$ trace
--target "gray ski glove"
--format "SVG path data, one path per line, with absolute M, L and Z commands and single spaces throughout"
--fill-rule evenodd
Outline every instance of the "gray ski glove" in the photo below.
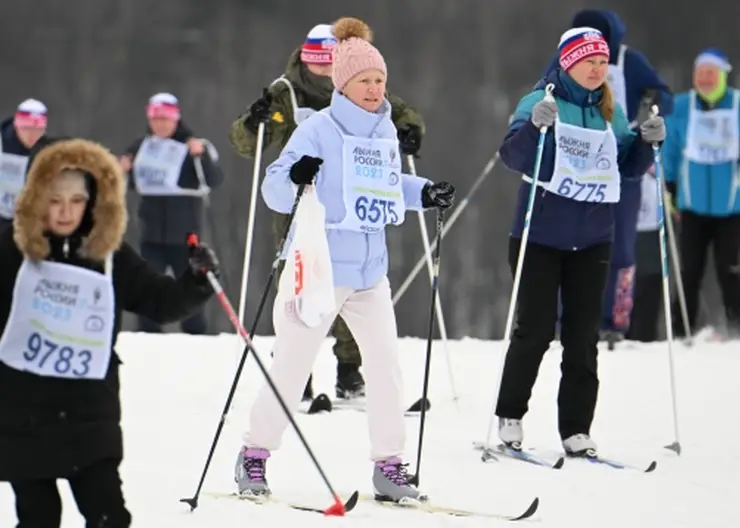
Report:
M 556 119 L 558 112 L 557 102 L 548 100 L 544 99 L 535 104 L 532 110 L 532 114 L 531 121 L 539 130 L 542 126 L 549 127 L 553 125 Z
M 643 140 L 648 143 L 662 142 L 666 137 L 666 128 L 664 119 L 659 116 L 653 116 L 644 121 L 640 126 L 640 133 Z

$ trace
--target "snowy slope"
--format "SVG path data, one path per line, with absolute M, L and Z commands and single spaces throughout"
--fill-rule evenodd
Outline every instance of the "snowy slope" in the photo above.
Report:
M 487 511 L 518 513 L 537 495 L 542 501 L 534 518 L 521 524 L 544 528 L 711 527 L 738 526 L 740 487 L 740 344 L 700 344 L 691 349 L 675 345 L 681 437 L 684 452 L 680 458 L 660 447 L 674 440 L 666 344 L 646 345 L 624 343 L 614 352 L 602 351 L 600 362 L 601 392 L 593 434 L 603 455 L 641 464 L 657 459 L 659 468 L 652 474 L 616 470 L 569 460 L 560 472 L 509 460 L 484 465 L 470 442 L 484 439 L 492 399 L 490 383 L 500 361 L 502 343 L 465 340 L 449 343 L 459 400 L 454 404 L 442 346 L 435 347 L 430 394 L 433 406 L 428 416 L 421 476 L 422 486 L 438 504 Z M 399 527 L 424 522 L 426 526 L 502 526 L 509 523 L 479 518 L 457 518 L 419 512 L 393 511 L 363 502 L 344 519 L 329 519 L 277 505 L 262 506 L 209 496 L 208 492 L 231 492 L 233 465 L 250 404 L 262 379 L 253 359 L 249 361 L 202 494 L 199 508 L 192 514 L 178 499 L 193 494 L 241 349 L 235 336 L 199 337 L 122 333 L 118 348 L 124 363 L 122 370 L 126 456 L 122 470 L 128 504 L 137 527 L 303 526 Z M 346 496 L 354 489 L 371 493 L 365 413 L 347 410 L 319 416 L 299 415 L 298 420 L 333 483 Z M 269 477 L 275 495 L 325 507 L 332 502 L 294 434 L 288 430 L 282 449 L 268 462 Z M 556 425 L 556 394 L 559 376 L 560 347 L 553 346 L 545 359 L 525 423 L 527 444 L 554 453 L 559 447 Z M 402 339 L 402 354 L 408 403 L 420 398 L 425 347 L 423 340 Z M 332 391 L 335 362 L 327 339 L 315 369 L 316 390 Z M 0 527 L 13 527 L 15 519 L 10 487 L 0 483 Z M 66 486 L 62 485 L 65 507 L 63 527 L 83 526 Z M 407 456 L 414 470 L 419 419 L 407 418 L 409 429 Z M 269 362 L 270 338 L 256 339 L 262 357 Z

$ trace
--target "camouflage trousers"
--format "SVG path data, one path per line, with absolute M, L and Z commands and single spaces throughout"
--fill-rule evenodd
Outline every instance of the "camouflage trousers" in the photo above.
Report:
M 330 335 L 336 339 L 333 351 L 339 364 L 349 364 L 361 366 L 362 361 L 358 346 L 353 336 L 345 322 L 339 315 L 334 322 L 330 330 Z M 289 215 L 279 214 L 274 214 L 273 223 L 273 233 L 277 246 L 284 235 L 288 226 Z M 279 283 L 278 279 L 284 267 L 285 261 L 280 261 L 275 284 Z

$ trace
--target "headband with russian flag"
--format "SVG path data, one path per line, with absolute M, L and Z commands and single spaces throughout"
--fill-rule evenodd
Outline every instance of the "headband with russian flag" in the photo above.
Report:
M 46 128 L 47 124 L 47 107 L 40 101 L 33 99 L 27 99 L 18 106 L 14 116 L 14 125 L 18 128 Z
M 332 64 L 332 51 L 336 45 L 337 41 L 332 32 L 332 26 L 327 24 L 319 24 L 313 28 L 308 34 L 306 39 L 301 48 L 301 58 L 302 62 L 310 64 Z
M 559 53 L 559 63 L 561 68 L 566 72 L 578 62 L 588 57 L 598 55 L 604 55 L 608 58 L 610 54 L 609 47 L 601 32 L 595 28 L 585 27 L 578 27 L 566 31 L 562 36 L 558 47 Z
M 150 98 L 146 111 L 147 117 L 151 119 L 158 118 L 168 119 L 178 121 L 181 116 L 178 99 L 174 95 L 167 93 L 158 93 Z

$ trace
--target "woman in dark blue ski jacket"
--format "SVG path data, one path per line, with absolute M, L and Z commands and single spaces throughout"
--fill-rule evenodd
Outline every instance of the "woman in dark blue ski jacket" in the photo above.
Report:
M 603 301 L 601 329 L 606 339 L 611 345 L 630 329 L 633 321 L 639 326 L 643 322 L 632 316 L 633 305 L 637 304 L 632 292 L 639 280 L 636 275 L 650 274 L 654 252 L 654 236 L 647 234 L 638 235 L 639 213 L 642 207 L 651 207 L 655 205 L 656 181 L 653 175 L 645 174 L 642 178 L 623 182 L 620 200 L 615 209 L 615 231 L 610 272 Z M 610 57 L 607 79 L 615 101 L 624 111 L 632 129 L 636 129 L 650 114 L 653 105 L 657 105 L 661 116 L 667 118 L 673 109 L 673 94 L 644 55 L 637 49 L 624 43 L 626 26 L 616 12 L 602 9 L 585 9 L 575 13 L 570 27 L 592 26 L 600 31 L 609 45 Z M 656 300 L 651 299 L 653 292 L 640 301 L 650 305 L 659 304 L 660 292 L 658 287 Z M 547 69 L 546 74 L 558 67 L 557 53 Z
M 589 27 L 578 27 L 564 32 L 559 45 L 559 67 L 545 77 L 545 86 L 552 86 L 553 102 L 545 97 L 547 91 L 537 89 L 520 101 L 499 152 L 502 160 L 510 169 L 522 173 L 523 181 L 518 194 L 518 205 L 510 237 L 509 262 L 515 273 L 524 227 L 525 217 L 533 176 L 541 126 L 547 129 L 518 295 L 517 319 L 506 358 L 496 412 L 499 419 L 499 436 L 506 445 L 519 450 L 523 439 L 522 422 L 541 361 L 553 338 L 558 314 L 558 291 L 562 298 L 561 340 L 563 345 L 562 376 L 558 398 L 560 435 L 567 453 L 576 456 L 596 456 L 596 445 L 589 437 L 598 391 L 597 354 L 602 297 L 609 268 L 614 234 L 614 209 L 619 200 L 622 179 L 641 178 L 653 161 L 652 143 L 665 139 L 665 125 L 661 117 L 651 117 L 642 124 L 638 134 L 630 130 L 627 120 L 606 82 L 609 60 L 609 47 L 600 31 Z

